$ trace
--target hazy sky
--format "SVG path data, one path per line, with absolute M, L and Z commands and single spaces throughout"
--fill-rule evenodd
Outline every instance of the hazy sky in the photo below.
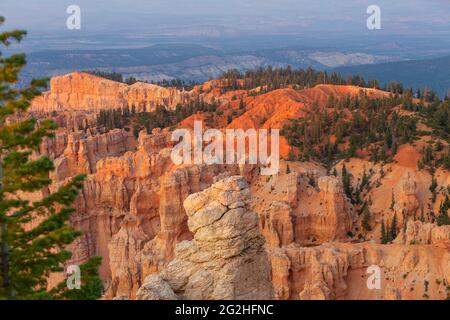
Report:
M 6 16 L 9 27 L 21 27 L 33 31 L 46 31 L 57 32 L 64 28 L 67 16 L 66 9 L 71 4 L 80 5 L 82 12 L 82 27 L 90 32 L 104 32 L 127 29 L 146 30 L 172 24 L 194 25 L 199 23 L 226 26 L 227 22 L 233 25 L 238 17 L 248 17 L 248 29 L 262 29 L 265 23 L 284 28 L 289 25 L 303 25 L 306 31 L 309 28 L 327 30 L 351 30 L 360 26 L 364 28 L 367 16 L 366 9 L 371 4 L 378 4 L 382 9 L 383 28 L 392 32 L 399 31 L 417 32 L 426 31 L 450 31 L 450 0 L 278 0 L 69 0 L 0 0 L 0 15 Z

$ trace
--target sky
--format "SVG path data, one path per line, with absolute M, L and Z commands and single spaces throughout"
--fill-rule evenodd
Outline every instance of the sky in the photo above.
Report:
M 248 31 L 264 31 L 266 27 L 297 33 L 307 32 L 311 30 L 327 32 L 363 32 L 367 15 L 366 10 L 369 5 L 376 4 L 381 8 L 383 29 L 393 32 L 408 32 L 412 33 L 429 32 L 450 32 L 450 0 L 272 0 L 72 0 L 0 0 L 0 14 L 6 17 L 9 26 L 24 28 L 32 32 L 62 32 L 67 18 L 66 7 L 75 4 L 81 8 L 82 16 L 82 29 L 86 32 L 112 33 L 118 30 L 139 30 L 146 31 L 166 26 L 183 25 L 215 25 L 226 27 L 239 26 Z

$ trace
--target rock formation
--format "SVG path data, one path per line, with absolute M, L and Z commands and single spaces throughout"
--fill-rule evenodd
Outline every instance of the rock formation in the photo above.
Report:
M 174 88 L 164 88 L 156 85 L 138 82 L 132 85 L 117 82 L 102 78 L 83 72 L 75 72 L 67 75 L 52 78 L 50 84 L 50 91 L 44 93 L 33 101 L 30 111 L 43 111 L 47 112 L 68 110 L 73 111 L 98 111 L 102 109 L 107 109 L 134 108 L 136 112 L 151 111 L 155 109 L 158 105 L 163 105 L 169 108 L 173 109 L 187 97 L 186 93 L 181 92 Z
M 395 243 L 408 245 L 421 244 L 435 244 L 443 242 L 448 242 L 450 245 L 450 226 L 442 226 L 438 227 L 436 224 L 428 223 L 423 223 L 420 221 L 415 221 L 409 220 L 406 226 L 406 229 L 402 229 L 400 233 L 396 238 Z
M 175 259 L 161 272 L 160 276 L 149 277 L 137 293 L 137 297 L 143 299 L 164 299 L 173 296 L 168 289 L 168 285 L 178 298 L 185 299 L 268 299 L 273 298 L 269 261 L 263 246 L 264 240 L 259 231 L 257 215 L 247 209 L 250 198 L 250 190 L 244 178 L 239 176 L 233 176 L 222 180 L 202 192 L 190 195 L 183 203 L 187 213 L 189 230 L 194 234 L 194 239 L 190 241 L 184 241 L 177 244 L 175 252 Z
M 354 217 L 353 208 L 346 197 L 340 180 L 333 176 L 324 176 L 318 177 L 318 172 L 308 171 L 304 173 L 292 172 L 285 175 L 281 174 L 273 177 L 267 182 L 261 184 L 261 188 L 255 187 L 254 207 L 260 216 L 262 233 L 268 240 L 268 247 L 278 247 L 292 243 L 306 244 L 311 245 L 323 242 L 347 238 L 347 234 L 352 228 Z M 310 185 L 311 179 L 317 181 L 318 189 Z
M 419 201 L 417 197 L 417 184 L 413 177 L 412 173 L 407 173 L 401 180 L 399 184 L 399 189 L 397 193 L 395 193 L 395 199 L 394 211 L 397 215 L 398 220 L 400 225 L 405 224 L 409 217 L 414 217 L 419 209 Z
M 449 247 L 442 247 L 391 245 L 328 243 L 309 248 L 293 245 L 278 249 L 271 256 L 274 288 L 278 298 L 310 300 L 337 299 L 423 299 L 425 294 L 431 299 L 444 299 L 450 295 L 450 290 L 446 284 L 450 283 L 450 252 Z M 367 282 L 372 274 L 369 268 L 371 266 L 378 267 L 380 271 L 381 286 L 379 289 L 368 286 Z
M 425 221 L 434 221 L 430 212 L 437 212 L 450 182 L 448 171 L 438 168 L 435 174 L 439 187 L 436 202 L 432 204 L 429 190 L 431 174 L 417 168 L 421 145 L 402 144 L 393 162 L 388 164 L 375 164 L 368 159 L 350 159 L 345 163 L 355 189 L 364 171 L 371 181 L 360 196 L 370 205 L 372 231 L 363 230 L 357 204 L 353 206 L 345 194 L 340 177 L 329 176 L 325 167 L 316 162 L 281 161 L 279 174 L 269 177 L 258 175 L 258 166 L 216 165 L 174 165 L 169 157 L 172 146 L 169 129 L 156 129 L 151 133 L 141 132 L 137 140 L 128 128 L 109 130 L 97 126 L 98 111 L 106 109 L 131 108 L 137 112 L 153 110 L 158 104 L 170 109 L 198 95 L 205 101 L 218 103 L 217 112 L 197 112 L 177 125 L 189 129 L 195 119 L 203 119 L 211 128 L 280 128 L 292 118 L 301 118 L 308 107 L 316 101 L 323 107 L 331 95 L 338 99 L 360 94 L 361 87 L 322 85 L 305 89 L 287 88 L 253 95 L 244 90 L 221 90 L 219 81 L 211 81 L 188 92 L 141 83 L 130 86 L 79 72 L 52 79 L 50 91 L 35 99 L 31 109 L 38 119 L 52 117 L 60 126 L 54 138 L 44 140 L 39 153 L 50 155 L 57 169 L 52 173 L 52 191 L 78 173 L 87 173 L 85 186 L 76 202 L 70 224 L 84 233 L 68 248 L 74 253 L 69 264 L 77 264 L 94 255 L 102 255 L 103 261 L 100 271 L 106 288 L 105 298 L 152 299 L 226 299 L 239 298 L 265 299 L 273 296 L 279 299 L 400 299 L 447 298 L 449 288 L 449 228 L 412 221 L 425 208 Z M 381 220 L 387 223 L 397 214 L 399 234 L 393 245 L 378 245 Z M 382 289 L 373 291 L 366 287 L 366 269 L 373 264 L 379 266 L 383 272 Z M 363 89 L 370 97 L 389 97 L 388 93 L 373 89 Z M 292 148 L 281 138 L 280 155 L 287 157 Z M 246 107 L 240 109 L 241 96 Z M 425 290 L 424 281 L 429 283 L 429 291 Z M 396 202 L 391 209 L 392 193 Z M 343 163 L 335 166 L 339 173 Z M 233 175 L 245 176 L 246 181 Z

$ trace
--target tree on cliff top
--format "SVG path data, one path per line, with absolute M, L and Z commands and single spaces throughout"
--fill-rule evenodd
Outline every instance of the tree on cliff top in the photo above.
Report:
M 71 206 L 83 184 L 84 176 L 78 176 L 55 192 L 34 202 L 26 200 L 26 195 L 35 192 L 39 192 L 50 185 L 49 172 L 55 168 L 48 156 L 36 157 L 33 152 L 37 151 L 44 137 L 51 137 L 56 124 L 48 119 L 37 123 L 36 119 L 26 116 L 25 112 L 29 106 L 32 99 L 47 85 L 45 80 L 33 80 L 28 87 L 20 88 L 16 86 L 20 72 L 26 63 L 25 54 L 16 54 L 4 58 L 0 52 L 0 232 L 0 299 L 94 299 L 100 297 L 103 289 L 101 281 L 98 276 L 99 257 L 95 257 L 80 266 L 80 289 L 69 290 L 65 281 L 51 289 L 48 288 L 48 278 L 51 273 L 64 271 L 64 264 L 71 257 L 71 253 L 64 248 L 75 240 L 80 234 L 67 223 L 73 210 Z M 20 30 L 0 33 L 0 43 L 8 47 L 12 41 L 20 42 L 27 32 Z M 4 18 L 0 16 L 0 27 L 4 22 Z

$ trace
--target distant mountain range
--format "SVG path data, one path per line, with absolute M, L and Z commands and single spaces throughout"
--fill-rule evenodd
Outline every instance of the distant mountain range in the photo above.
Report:
M 255 68 L 271 66 L 276 67 L 283 67 L 290 65 L 295 68 L 305 68 L 309 67 L 319 70 L 336 71 L 344 75 L 353 74 L 363 75 L 367 79 L 377 79 L 384 84 L 390 81 L 399 81 L 414 88 L 422 88 L 426 86 L 436 91 L 440 96 L 444 96 L 450 88 L 450 56 L 421 60 L 398 61 L 398 57 L 357 52 L 346 52 L 332 48 L 308 48 L 295 46 L 290 47 L 259 50 L 235 51 L 228 51 L 212 46 L 193 44 L 159 44 L 142 48 L 87 50 L 58 50 L 35 52 L 28 54 L 28 64 L 23 74 L 24 81 L 28 81 L 32 78 L 56 76 L 78 70 L 93 70 L 122 73 L 124 77 L 132 76 L 140 80 L 153 81 L 159 81 L 165 79 L 177 79 L 200 82 L 220 76 L 223 72 L 232 69 L 238 69 L 242 71 Z
M 23 75 L 28 80 L 33 77 L 52 76 L 59 75 L 77 70 L 95 70 L 121 73 L 126 77 L 132 76 L 141 80 L 149 81 L 175 78 L 185 80 L 203 81 L 219 76 L 225 71 L 235 68 L 242 71 L 254 68 L 270 66 L 278 67 L 290 65 L 296 68 L 304 68 L 311 67 L 320 70 L 343 66 L 385 62 L 395 60 L 392 57 L 355 52 L 345 52 L 332 48 L 313 48 L 291 47 L 259 50 L 233 51 L 225 50 L 210 46 L 193 44 L 161 44 L 143 48 L 88 50 L 59 50 L 35 52 L 28 55 L 28 64 Z
M 427 87 L 432 89 L 437 92 L 440 96 L 444 97 L 448 92 L 450 88 L 450 56 L 423 60 L 415 60 L 366 65 L 350 66 L 336 68 L 335 70 L 344 75 L 353 74 L 358 74 L 363 76 L 367 79 L 377 79 L 384 83 L 391 81 L 398 81 L 407 86 L 415 88 L 422 88 Z

